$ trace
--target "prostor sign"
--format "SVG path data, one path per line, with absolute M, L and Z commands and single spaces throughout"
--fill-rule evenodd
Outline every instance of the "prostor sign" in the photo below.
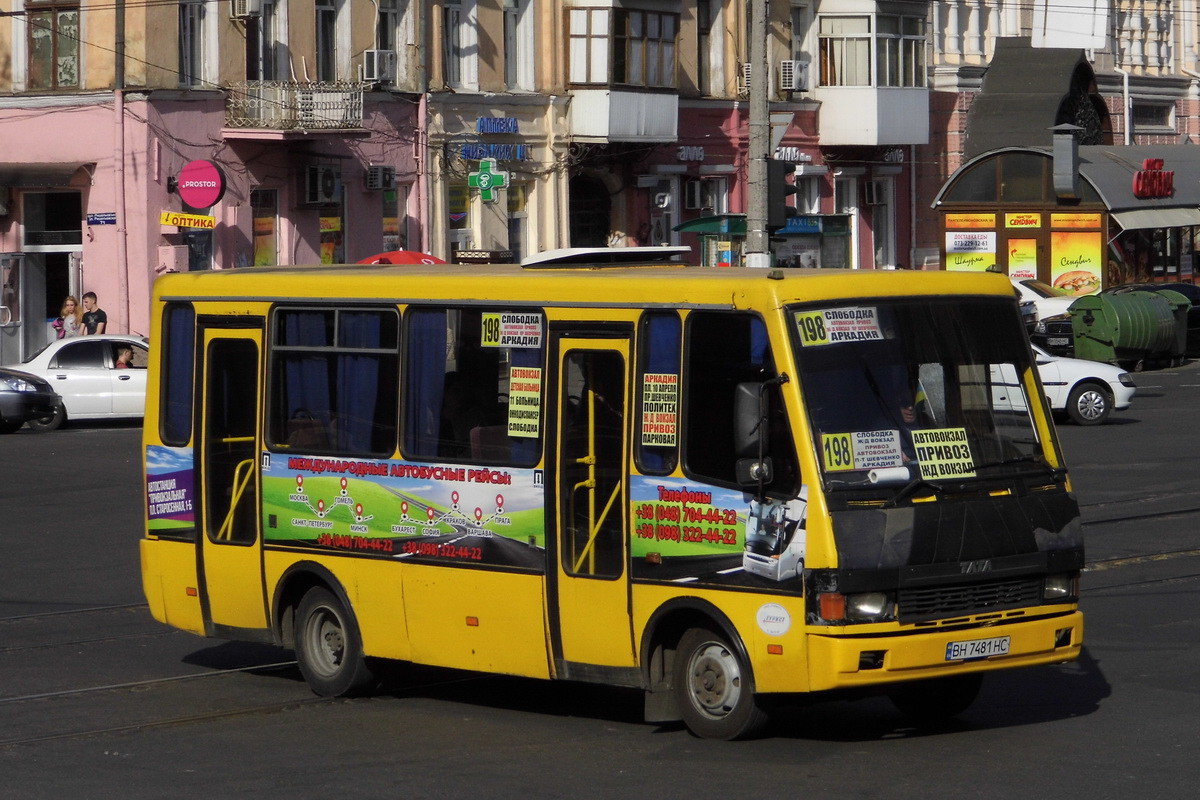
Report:
M 1164 159 L 1144 159 L 1142 169 L 1134 173 L 1132 181 L 1133 195 L 1139 199 L 1160 198 L 1171 197 L 1174 193 L 1173 181 L 1174 177 L 1174 171 L 1163 171 Z
M 208 209 L 217 204 L 223 196 L 226 186 L 226 179 L 220 167 L 213 162 L 205 160 L 194 160 L 183 166 L 176 180 L 177 192 L 184 203 L 194 209 Z

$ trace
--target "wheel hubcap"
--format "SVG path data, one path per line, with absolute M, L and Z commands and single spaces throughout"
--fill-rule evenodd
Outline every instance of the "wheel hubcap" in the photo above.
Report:
M 1105 407 L 1105 399 L 1098 391 L 1088 391 L 1081 394 L 1078 403 L 1078 409 L 1081 415 L 1088 419 L 1097 419 L 1102 415 Z
M 692 656 L 688 672 L 690 683 L 689 694 L 697 710 L 711 718 L 722 718 L 728 715 L 736 706 L 741 693 L 741 678 L 737 660 L 727 648 L 717 643 L 708 643 L 697 650 Z
M 339 619 L 327 609 L 322 609 L 314 613 L 309 628 L 310 651 L 313 657 L 313 665 L 322 675 L 329 676 L 335 674 L 343 661 L 345 649 L 345 640 L 343 630 Z

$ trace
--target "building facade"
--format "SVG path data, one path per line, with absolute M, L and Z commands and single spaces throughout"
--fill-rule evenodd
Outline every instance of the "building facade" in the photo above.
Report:
M 738 238 L 706 235 L 716 219 L 723 226 L 747 210 L 748 91 L 756 79 L 769 83 L 773 156 L 794 166 L 794 214 L 773 243 L 781 265 L 869 268 L 907 266 L 915 257 L 916 152 L 930 140 L 928 15 L 923 4 L 869 0 L 773 0 L 768 7 L 768 74 L 756 77 L 746 68 L 750 22 L 749 0 L 185 0 L 175 3 L 115 3 L 109 0 L 4 0 L 0 8 L 0 104 L 0 263 L 0 362 L 14 362 L 41 348 L 65 297 L 95 291 L 114 331 L 147 331 L 150 285 L 160 272 L 359 260 L 385 250 L 412 249 L 463 262 L 506 261 L 564 246 L 691 244 L 693 263 L 738 263 Z M 209 207 L 188 206 L 180 175 L 192 162 L 208 162 L 219 174 L 224 193 Z

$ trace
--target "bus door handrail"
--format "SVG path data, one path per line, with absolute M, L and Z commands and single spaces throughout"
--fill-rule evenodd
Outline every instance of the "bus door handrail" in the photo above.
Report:
M 574 519 L 575 498 L 579 489 L 584 488 L 588 490 L 588 519 L 590 527 L 586 543 L 573 563 L 571 572 L 580 573 L 586 559 L 588 563 L 588 574 L 595 574 L 595 545 L 596 539 L 623 486 L 623 479 L 618 478 L 611 494 L 598 518 L 596 514 L 597 466 L 596 425 L 596 393 L 591 389 L 587 389 L 588 422 L 587 437 L 587 455 L 576 459 L 574 463 L 587 465 L 587 478 L 573 485 L 570 495 L 569 519 Z
M 234 471 L 234 489 L 231 498 L 228 512 L 215 538 L 219 540 L 231 540 L 234 515 L 239 502 L 253 476 L 253 469 L 256 459 L 253 457 L 242 461 L 237 464 Z M 244 477 L 239 478 L 243 468 L 247 468 Z

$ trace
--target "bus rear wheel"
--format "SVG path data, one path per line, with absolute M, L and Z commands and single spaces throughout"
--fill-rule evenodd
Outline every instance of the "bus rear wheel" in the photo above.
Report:
M 751 737 L 760 732 L 768 720 L 768 716 L 758 704 L 750 671 L 743 658 L 723 636 L 705 628 L 694 628 L 687 631 L 680 640 L 675 657 L 674 686 L 684 721 L 691 732 L 701 738 L 728 740 Z
M 983 677 L 981 673 L 974 673 L 899 684 L 890 691 L 889 697 L 898 710 L 918 724 L 934 724 L 943 723 L 965 712 L 977 697 L 981 689 Z
M 375 686 L 375 677 L 364 656 L 360 634 L 353 616 L 333 593 L 323 587 L 314 587 L 304 594 L 296 612 L 295 649 L 300 670 L 313 692 L 326 697 L 360 695 Z

